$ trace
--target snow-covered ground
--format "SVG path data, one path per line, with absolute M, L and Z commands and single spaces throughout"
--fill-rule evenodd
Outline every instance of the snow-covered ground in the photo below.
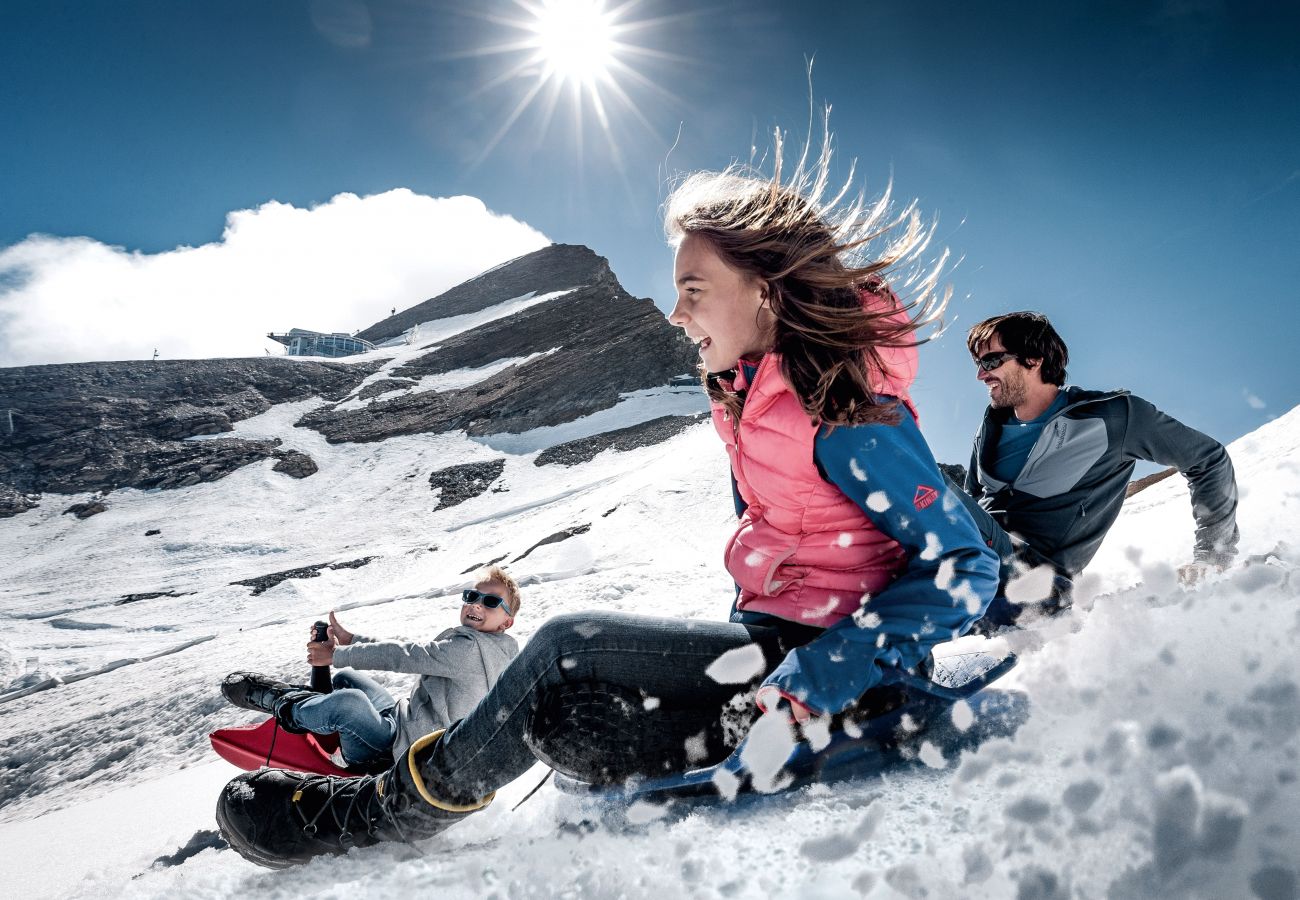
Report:
M 275 436 L 313 456 L 321 471 L 299 482 L 255 464 L 217 482 L 166 492 L 114 491 L 109 512 L 81 521 L 58 513 L 77 498 L 47 497 L 40 508 L 0 523 L 0 683 L 108 671 L 0 703 L 0 877 L 11 896 L 388 896 L 438 892 L 440 896 L 1008 897 L 1296 897 L 1300 858 L 1300 463 L 1300 409 L 1231 445 L 1241 487 L 1242 558 L 1260 556 L 1189 590 L 1178 586 L 1173 570 L 1189 556 L 1193 521 L 1182 479 L 1163 481 L 1130 502 L 1087 576 L 1082 608 L 1016 639 L 1023 661 L 1011 678 L 1032 697 L 1033 715 L 1020 732 L 944 765 L 683 813 L 639 809 L 633 820 L 546 787 L 513 810 L 544 772 L 539 766 L 505 790 L 491 808 L 418 847 L 379 847 L 283 872 L 261 871 L 227 850 L 203 849 L 217 790 L 236 770 L 212 756 L 205 735 L 215 727 L 258 718 L 223 705 L 217 687 L 224 672 L 248 668 L 301 677 L 308 624 L 333 607 L 347 626 L 367 633 L 421 638 L 450 623 L 472 568 L 502 556 L 526 586 L 516 634 L 524 640 L 550 615 L 593 608 L 721 619 L 732 593 L 720 554 L 733 520 L 725 458 L 707 423 L 654 447 L 602 454 L 584 466 L 537 468 L 525 443 L 509 458 L 498 489 L 438 513 L 427 479 L 432 470 L 494 455 L 462 435 L 419 435 L 360 445 L 329 445 L 316 432 L 292 427 L 309 403 L 282 406 L 238 425 L 235 436 Z M 376 557 L 367 565 L 284 582 L 258 596 L 231 582 L 288 568 Z M 582 525 L 589 531 L 514 560 L 547 535 Z M 116 604 L 123 595 L 161 590 L 181 595 Z M 176 864 L 154 863 L 194 840 L 193 854 Z

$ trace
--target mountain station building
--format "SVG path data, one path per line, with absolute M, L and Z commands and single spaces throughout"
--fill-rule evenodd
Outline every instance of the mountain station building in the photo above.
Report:
M 305 356 L 338 358 L 363 353 L 376 349 L 375 345 L 368 341 L 343 333 L 322 333 L 294 328 L 285 334 L 268 333 L 268 337 L 286 346 L 290 356 Z

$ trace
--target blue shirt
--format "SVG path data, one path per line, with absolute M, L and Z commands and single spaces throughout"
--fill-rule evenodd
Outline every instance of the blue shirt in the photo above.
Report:
M 1013 414 L 1002 426 L 990 472 L 996 478 L 1009 484 L 1014 482 L 1021 472 L 1046 423 L 1067 405 L 1066 392 L 1060 391 L 1051 405 L 1039 417 L 1021 423 Z

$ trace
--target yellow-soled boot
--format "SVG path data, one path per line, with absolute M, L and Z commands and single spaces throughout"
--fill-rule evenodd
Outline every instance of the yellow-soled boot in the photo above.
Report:
M 416 755 L 434 744 L 444 732 L 438 731 L 418 740 L 394 767 L 381 775 L 356 778 L 312 775 L 269 768 L 237 777 L 226 785 L 218 800 L 216 817 L 222 834 L 232 848 L 249 861 L 272 868 L 282 868 L 305 862 L 316 856 L 343 853 L 355 846 L 367 846 L 388 841 L 414 841 L 435 835 L 463 817 L 490 804 L 495 794 L 469 803 L 452 802 L 435 796 L 420 774 Z

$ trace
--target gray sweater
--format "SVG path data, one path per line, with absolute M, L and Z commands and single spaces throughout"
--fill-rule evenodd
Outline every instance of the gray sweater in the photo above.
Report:
M 334 648 L 334 666 L 415 674 L 422 676 L 408 699 L 400 700 L 397 706 L 398 732 L 393 745 L 393 757 L 398 760 L 413 742 L 427 734 L 445 727 L 469 713 L 485 695 L 519 649 L 514 638 L 504 633 L 484 633 L 465 626 L 446 629 L 428 644 L 381 640 L 355 635 L 352 644 Z

